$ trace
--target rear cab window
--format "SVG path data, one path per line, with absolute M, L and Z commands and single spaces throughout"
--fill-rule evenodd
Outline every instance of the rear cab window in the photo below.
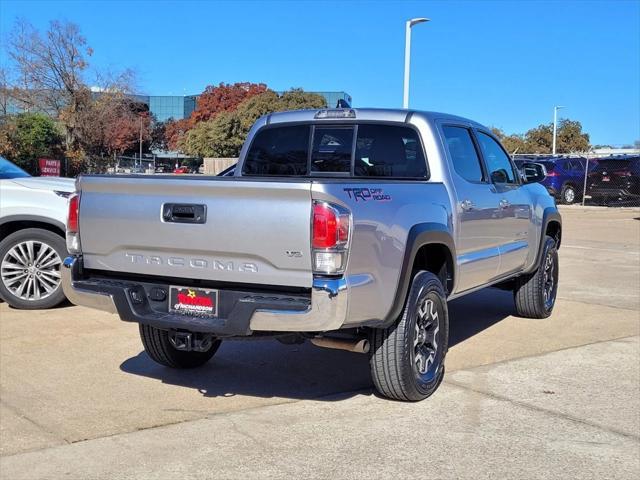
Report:
M 242 173 L 248 175 L 273 176 L 290 176 L 306 175 L 308 171 L 308 146 L 310 131 L 310 125 L 297 125 L 274 128 L 267 128 L 260 130 L 254 139 L 245 159 Z
M 428 178 L 428 168 L 423 146 L 418 132 L 411 126 L 374 123 L 342 124 L 309 124 L 289 126 L 267 126 L 257 132 L 248 150 L 243 166 L 242 175 L 251 176 L 336 176 L 423 179 Z

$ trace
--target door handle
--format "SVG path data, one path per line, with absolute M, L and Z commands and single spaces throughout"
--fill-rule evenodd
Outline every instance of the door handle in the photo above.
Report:
M 162 211 L 162 215 L 164 222 L 179 223 L 183 223 L 204 224 L 206 221 L 206 205 L 198 204 L 181 204 L 167 203 L 163 205 Z
M 474 206 L 473 202 L 467 199 L 462 201 L 461 201 L 460 205 L 463 211 L 469 211 L 473 210 Z
M 501 209 L 505 209 L 509 207 L 510 205 L 509 201 L 505 199 L 501 199 L 499 203 L 499 205 Z

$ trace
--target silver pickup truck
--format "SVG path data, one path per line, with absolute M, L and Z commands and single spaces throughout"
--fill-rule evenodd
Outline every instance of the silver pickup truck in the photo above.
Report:
M 553 309 L 557 288 L 561 220 L 552 198 L 538 182 L 546 175 L 540 164 L 525 164 L 521 174 L 489 129 L 473 121 L 446 114 L 401 110 L 357 109 L 281 112 L 260 118 L 249 133 L 233 175 L 218 177 L 190 176 L 81 176 L 77 182 L 77 195 L 71 198 L 66 243 L 71 256 L 65 260 L 62 276 L 65 294 L 72 302 L 118 314 L 122 320 L 139 323 L 141 340 L 148 355 L 159 364 L 175 368 L 197 367 L 210 360 L 225 337 L 272 336 L 289 343 L 309 340 L 316 345 L 369 353 L 373 382 L 381 394 L 391 398 L 416 401 L 431 395 L 441 382 L 448 343 L 447 301 L 491 285 L 513 290 L 517 315 L 533 318 L 546 318 Z

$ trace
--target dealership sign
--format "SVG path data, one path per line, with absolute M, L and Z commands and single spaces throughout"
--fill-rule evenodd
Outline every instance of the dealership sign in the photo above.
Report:
M 61 167 L 61 163 L 59 160 L 40 158 L 39 161 L 39 168 L 41 176 L 60 176 Z

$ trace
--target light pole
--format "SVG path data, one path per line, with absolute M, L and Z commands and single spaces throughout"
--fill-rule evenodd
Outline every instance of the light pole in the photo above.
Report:
M 139 155 L 140 167 L 142 170 L 142 153 L 143 133 L 143 118 L 144 117 L 140 116 L 140 122 L 139 143 Z
M 429 21 L 431 19 L 425 18 L 414 18 L 406 21 L 405 36 L 405 51 L 404 74 L 404 85 L 403 104 L 403 108 L 408 108 L 409 104 L 409 88 L 410 66 L 411 33 L 411 28 L 417 24 Z
M 554 110 L 553 131 L 552 153 L 554 156 L 556 153 L 556 147 L 557 127 L 557 111 L 562 108 L 566 108 L 563 106 L 554 106 Z

